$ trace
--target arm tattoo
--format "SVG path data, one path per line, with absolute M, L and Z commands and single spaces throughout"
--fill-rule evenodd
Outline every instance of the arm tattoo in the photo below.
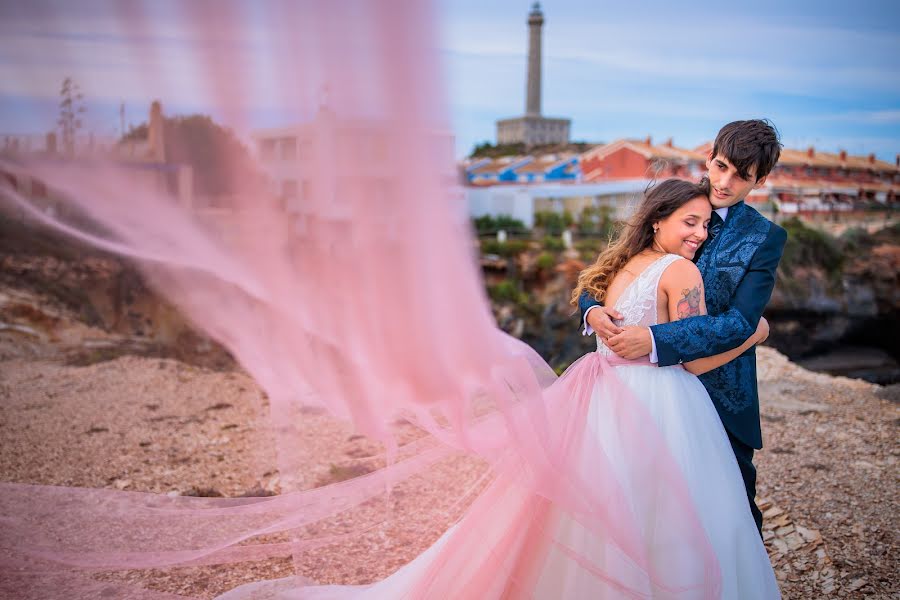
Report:
M 701 294 L 702 292 L 700 283 L 691 289 L 682 289 L 683 298 L 679 300 L 676 307 L 678 319 L 683 319 L 694 316 L 698 316 L 701 314 L 700 309 Z

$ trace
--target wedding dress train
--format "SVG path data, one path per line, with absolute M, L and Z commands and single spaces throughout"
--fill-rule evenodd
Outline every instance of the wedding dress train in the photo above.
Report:
M 548 501 L 500 476 L 478 497 L 460 521 L 422 554 L 385 579 L 367 586 L 322 586 L 296 587 L 292 579 L 249 584 L 226 593 L 222 598 L 268 597 L 325 600 L 377 598 L 631 598 L 719 598 L 747 600 L 780 598 L 773 570 L 747 504 L 743 484 L 726 433 L 706 391 L 698 379 L 679 366 L 659 368 L 646 361 L 622 361 L 598 339 L 598 350 L 572 366 L 560 381 L 605 362 L 613 368 L 600 372 L 589 392 L 585 440 L 575 454 L 579 472 L 588 477 L 603 452 L 623 490 L 642 535 L 647 564 L 639 568 L 605 539 L 604 532 L 589 529 Z M 622 383 L 651 418 L 679 472 L 676 480 L 685 482 L 691 503 L 718 563 L 719 572 L 707 574 L 716 583 L 699 588 L 655 585 L 653 576 L 641 577 L 648 571 L 664 570 L 668 582 L 677 577 L 679 561 L 692 562 L 692 554 L 701 550 L 692 541 L 678 538 L 678 520 L 691 518 L 660 509 L 666 493 L 679 493 L 662 487 L 650 495 L 645 482 L 636 481 L 647 470 L 634 450 L 642 445 L 630 428 L 625 426 L 613 394 L 621 394 Z M 657 287 L 664 269 L 682 257 L 667 254 L 645 269 L 624 291 L 615 307 L 624 317 L 622 324 L 647 326 L 657 323 Z M 469 539 L 474 528 L 480 543 L 463 548 L 454 545 L 458 538 Z

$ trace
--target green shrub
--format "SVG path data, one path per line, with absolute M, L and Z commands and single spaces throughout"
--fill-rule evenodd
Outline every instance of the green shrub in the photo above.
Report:
M 884 242 L 896 244 L 900 244 L 900 222 L 895 222 L 876 232 L 876 236 L 883 239 Z M 895 215 L 900 209 L 894 209 Z
M 489 297 L 496 302 L 511 302 L 519 304 L 527 302 L 527 295 L 518 289 L 518 284 L 512 280 L 507 279 L 493 285 L 489 285 L 487 289 Z
M 616 224 L 612 217 L 613 207 L 605 206 L 589 206 L 584 208 L 579 216 L 578 225 L 578 231 L 583 234 L 590 235 L 599 235 L 608 239 L 614 233 Z
M 606 250 L 609 244 L 608 238 L 591 238 L 580 240 L 574 245 L 582 261 L 589 263 L 593 263 L 602 252 Z
M 524 154 L 527 150 L 524 143 L 500 144 L 494 145 L 487 141 L 475 145 L 469 157 L 489 157 L 493 158 L 503 156 L 517 155 Z
M 559 237 L 551 236 L 545 236 L 542 241 L 542 245 L 544 249 L 557 252 L 564 250 L 565 248 L 564 242 Z
M 490 215 L 483 215 L 472 219 L 472 223 L 479 235 L 486 235 L 496 233 L 502 229 L 510 233 L 523 233 L 528 231 L 523 222 L 508 215 L 498 215 L 494 217 Z
M 838 239 L 839 244 L 842 250 L 845 254 L 850 253 L 857 253 L 872 246 L 873 237 L 864 228 L 858 227 L 853 227 L 845 231 Z
M 528 242 L 524 240 L 508 240 L 505 242 L 499 242 L 494 239 L 480 240 L 480 246 L 482 254 L 495 254 L 504 257 L 513 257 L 523 252 L 528 249 Z
M 561 235 L 562 231 L 570 227 L 574 222 L 572 215 L 567 210 L 561 213 L 553 211 L 537 211 L 534 216 L 534 220 L 535 226 L 545 229 L 548 234 L 553 235 Z
M 516 219 L 509 215 L 500 214 L 495 219 L 495 225 L 497 230 L 505 230 L 508 232 L 523 232 L 527 230 L 524 224 L 521 220 Z
M 504 243 L 507 248 L 508 256 L 515 256 L 524 252 L 529 249 L 529 242 L 525 240 L 510 240 Z
M 821 230 L 811 228 L 795 217 L 783 222 L 782 226 L 786 229 L 788 236 L 782 260 L 782 265 L 789 270 L 796 266 L 819 266 L 823 268 L 831 275 L 839 274 L 843 261 L 843 255 L 836 239 Z
M 500 230 L 504 230 L 511 233 L 520 232 L 526 232 L 527 229 L 522 221 L 514 218 L 509 215 L 499 215 L 495 217 L 490 215 L 485 215 L 471 219 L 475 228 L 479 235 L 493 234 Z
M 556 264 L 556 259 L 554 255 L 548 252 L 542 252 L 538 257 L 535 264 L 538 269 L 542 271 L 548 271 L 552 269 Z
M 585 239 L 575 242 L 574 246 L 577 251 L 582 254 L 590 254 L 596 257 L 602 250 L 606 249 L 607 245 L 606 240 L 596 239 Z
M 494 232 L 494 218 L 490 215 L 483 215 L 483 216 L 472 218 L 473 226 L 479 235 L 490 233 Z

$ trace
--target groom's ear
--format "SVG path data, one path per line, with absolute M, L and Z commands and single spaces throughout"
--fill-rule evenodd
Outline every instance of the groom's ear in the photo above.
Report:
M 767 180 L 767 176 L 768 175 L 764 176 L 760 179 L 754 184 L 753 189 L 757 189 L 763 186 Z
M 712 150 L 711 150 L 707 156 L 706 162 L 706 166 L 708 171 L 711 169 L 712 161 L 714 157 Z

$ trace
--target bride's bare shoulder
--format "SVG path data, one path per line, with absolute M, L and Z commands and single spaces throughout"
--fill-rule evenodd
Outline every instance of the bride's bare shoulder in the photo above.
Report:
M 704 285 L 700 271 L 692 261 L 685 259 L 673 261 L 664 272 L 660 280 L 659 291 L 660 296 L 667 305 L 669 320 L 681 319 L 706 314 Z
M 700 272 L 696 265 L 690 260 L 684 258 L 679 260 L 675 260 L 669 265 L 665 269 L 660 279 L 660 288 L 665 291 L 673 291 L 680 292 L 684 289 L 698 285 L 702 285 L 702 277 Z

